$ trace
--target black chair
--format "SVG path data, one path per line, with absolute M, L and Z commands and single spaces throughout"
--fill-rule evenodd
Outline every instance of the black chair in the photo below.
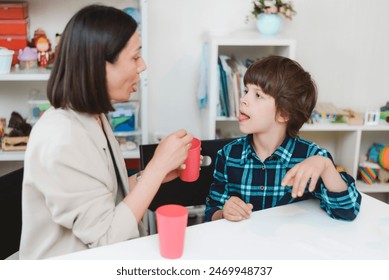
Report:
M 213 174 L 215 165 L 215 161 L 218 150 L 228 143 L 235 139 L 219 139 L 215 140 L 202 140 L 201 149 L 201 154 L 203 157 L 203 163 L 201 167 L 199 179 L 194 182 L 186 182 L 182 181 L 178 178 L 167 183 L 163 183 L 149 206 L 150 213 L 149 211 L 149 229 L 150 233 L 154 233 L 155 221 L 155 217 L 153 217 L 153 213 L 159 206 L 167 204 L 177 204 L 185 206 L 195 206 L 204 205 L 207 195 L 208 195 L 210 186 L 213 181 Z M 154 154 L 157 144 L 149 144 L 147 145 L 140 145 L 140 159 L 141 169 L 143 170 Z
M 4 259 L 8 257 L 19 250 L 22 225 L 22 216 L 21 209 L 22 211 L 21 201 L 23 174 L 23 168 L 21 168 L 0 177 L 0 213 L 2 229 L 0 232 L 0 259 Z

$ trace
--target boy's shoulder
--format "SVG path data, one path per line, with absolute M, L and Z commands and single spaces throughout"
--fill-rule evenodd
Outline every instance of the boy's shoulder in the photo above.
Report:
M 247 136 L 241 136 L 243 137 L 236 138 L 232 140 L 232 141 L 228 143 L 224 146 L 223 145 L 223 149 L 229 149 L 241 146 L 241 147 L 245 146 L 248 142 Z
M 242 153 L 243 150 L 246 149 L 248 141 L 247 138 L 247 136 L 243 136 L 235 139 L 223 146 L 222 149 L 219 150 L 219 153 L 230 154 L 233 152 L 234 153 Z
M 296 136 L 295 141 L 294 156 L 298 156 L 298 154 L 304 154 L 310 156 L 319 154 L 324 155 L 328 153 L 328 151 L 324 148 L 320 146 L 316 143 L 307 139 Z

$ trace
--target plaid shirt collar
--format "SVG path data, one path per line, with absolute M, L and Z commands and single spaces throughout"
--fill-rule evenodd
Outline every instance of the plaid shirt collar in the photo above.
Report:
M 297 137 L 294 139 L 287 135 L 281 144 L 268 159 L 272 160 L 279 159 L 284 165 L 288 164 L 292 156 L 293 152 L 295 148 Z M 241 164 L 245 164 L 250 158 L 254 158 L 260 160 L 255 151 L 252 145 L 253 141 L 253 136 L 254 135 L 250 134 L 245 137 L 241 138 L 243 146 L 241 160 Z

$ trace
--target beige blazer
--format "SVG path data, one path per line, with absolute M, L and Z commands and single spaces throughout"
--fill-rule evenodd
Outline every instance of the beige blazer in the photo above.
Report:
M 29 140 L 25 156 L 22 201 L 22 234 L 19 254 L 21 259 L 41 259 L 138 237 L 139 232 L 136 220 L 128 206 L 121 201 L 123 197 L 118 189 L 114 166 L 103 131 L 93 116 L 76 112 L 71 110 L 55 109 L 49 109 L 33 127 Z M 112 148 L 123 184 L 128 193 L 128 178 L 124 160 L 106 117 L 102 115 L 103 125 Z

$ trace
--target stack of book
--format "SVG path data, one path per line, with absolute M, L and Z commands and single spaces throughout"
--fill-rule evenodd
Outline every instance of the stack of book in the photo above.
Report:
M 220 55 L 218 58 L 219 82 L 219 97 L 218 112 L 218 116 L 231 117 L 236 117 L 239 113 L 239 106 L 240 98 L 244 95 L 244 91 L 243 76 L 247 69 L 247 63 L 251 63 L 246 61 L 246 65 L 232 56 L 230 57 L 226 55 Z

